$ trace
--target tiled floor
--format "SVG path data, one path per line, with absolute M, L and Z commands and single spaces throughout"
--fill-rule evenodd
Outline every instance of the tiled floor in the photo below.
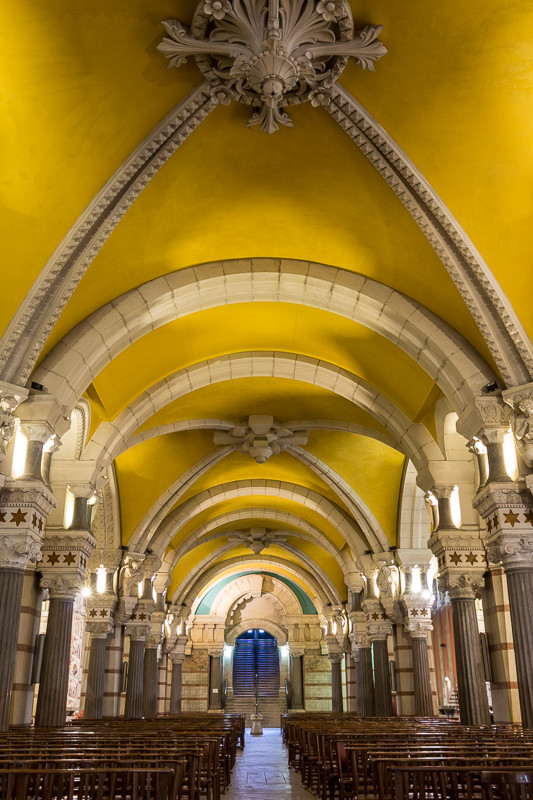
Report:
M 300 777 L 293 770 L 289 770 L 286 750 L 282 742 L 280 729 L 266 728 L 261 736 L 251 736 L 247 730 L 244 752 L 238 751 L 237 759 L 232 776 L 231 785 L 224 798 L 228 800 L 247 800 L 252 797 L 261 800 L 311 800 L 315 797 L 302 787 Z

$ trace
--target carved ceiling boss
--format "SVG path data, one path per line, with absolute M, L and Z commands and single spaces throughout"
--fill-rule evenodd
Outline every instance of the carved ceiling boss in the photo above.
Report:
M 196 10 L 189 30 L 178 20 L 168 20 L 162 23 L 168 34 L 157 47 L 169 60 L 169 67 L 178 66 L 189 56 L 194 56 L 199 67 L 212 87 L 212 97 L 226 105 L 234 99 L 255 108 L 247 125 L 261 124 L 261 129 L 271 134 L 279 129 L 278 123 L 292 127 L 292 123 L 284 108 L 309 100 L 314 106 L 327 103 L 328 92 L 343 70 L 350 55 L 364 69 L 374 70 L 374 63 L 388 51 L 377 38 L 383 26 L 368 25 L 355 33 L 350 5 L 344 0 L 222 0 L 202 0 Z

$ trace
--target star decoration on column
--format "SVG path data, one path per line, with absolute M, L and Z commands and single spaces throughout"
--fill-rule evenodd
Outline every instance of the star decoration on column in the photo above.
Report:
M 514 513 L 514 512 L 510 509 L 508 513 L 504 515 L 504 521 L 509 524 L 514 528 L 514 526 L 519 520 L 519 515 Z
M 143 612 L 138 615 L 139 620 L 144 621 L 146 620 L 147 616 L 144 612 Z
M 454 550 L 454 552 L 450 557 L 450 561 L 455 565 L 456 565 L 462 561 L 462 556 L 456 552 Z
M 478 556 L 471 552 L 466 556 L 465 557 L 465 561 L 471 565 L 472 565 L 478 561 Z
M 533 528 L 533 510 L 529 509 L 524 515 L 524 521 L 530 524 Z
M 22 512 L 20 508 L 15 512 L 11 512 L 11 522 L 14 522 L 18 528 L 21 523 L 26 521 L 27 512 Z
M 40 518 L 38 521 L 38 527 L 40 532 L 42 532 L 43 526 L 43 519 Z
M 412 616 L 418 616 L 419 612 L 418 609 L 412 609 Z
M 5 518 L 6 512 L 0 512 L 0 522 L 5 522 L 6 520 Z
M 490 534 L 490 532 L 492 529 L 493 523 L 491 519 L 489 518 L 487 521 L 487 530 Z
M 373 620 L 377 620 L 381 617 L 380 616 L 377 612 L 373 612 L 371 616 Z
M 48 563 L 54 565 L 59 562 L 59 555 L 54 552 L 48 555 Z
M 69 553 L 63 556 L 64 560 L 64 564 L 65 563 L 70 566 L 71 565 L 75 562 L 76 558 L 76 556 L 69 551 Z
M 35 527 L 37 527 L 38 523 L 38 519 L 36 514 L 34 513 L 32 517 L 32 525 Z
M 497 514 L 495 514 L 492 521 L 492 526 L 495 531 L 498 526 L 499 526 L 499 519 Z
M 427 608 L 423 608 L 422 610 L 421 608 L 421 615 L 424 616 L 428 616 L 428 612 L 429 613 Z
M 94 618 L 95 617 L 97 616 L 97 609 L 91 609 L 89 612 L 89 616 Z
M 107 609 L 101 609 L 100 612 L 100 616 L 102 617 L 106 617 L 108 612 L 107 613 Z

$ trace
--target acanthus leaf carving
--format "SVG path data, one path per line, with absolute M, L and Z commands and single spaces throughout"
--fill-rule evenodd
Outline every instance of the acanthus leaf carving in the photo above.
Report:
M 180 66 L 190 56 L 195 56 L 198 65 L 211 85 L 216 88 L 216 102 L 227 102 L 231 96 L 255 109 L 248 122 L 249 126 L 260 124 L 262 130 L 270 134 L 278 130 L 280 125 L 292 127 L 292 122 L 284 107 L 311 100 L 315 106 L 323 103 L 327 91 L 338 78 L 351 56 L 363 69 L 374 71 L 374 65 L 387 51 L 378 37 L 383 26 L 369 25 L 354 33 L 351 9 L 347 0 L 285 0 L 200 0 L 189 32 L 179 20 L 167 20 L 162 23 L 168 35 L 158 46 L 158 50 L 169 60 L 168 67 Z M 220 86 L 226 87 L 226 93 L 221 92 Z

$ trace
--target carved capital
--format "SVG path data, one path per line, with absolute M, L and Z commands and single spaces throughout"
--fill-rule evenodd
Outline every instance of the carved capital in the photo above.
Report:
M 60 574 L 76 576 L 83 583 L 85 578 L 88 560 L 92 553 L 96 543 L 95 539 L 89 531 L 77 531 L 72 534 L 58 534 L 48 533 L 43 543 L 43 556 L 41 568 L 43 575 L 56 575 Z
M 131 641 L 145 641 L 147 635 L 148 627 L 148 623 L 134 622 L 128 621 L 125 626 L 125 633 L 129 636 Z
M 153 633 L 148 633 L 146 636 L 145 643 L 146 649 L 157 649 L 161 643 L 161 636 Z
M 474 599 L 479 591 L 484 585 L 484 580 L 483 575 L 478 572 L 463 572 L 444 575 L 441 579 L 442 589 L 447 590 L 452 600 L 457 599 Z
M 501 563 L 505 570 L 507 571 L 524 567 L 531 567 L 533 564 L 533 530 L 529 533 L 523 534 L 522 532 L 508 533 L 501 535 L 487 543 L 487 549 L 489 560 L 496 565 Z
M 462 576 L 469 574 L 474 582 L 478 581 L 481 587 L 483 583 L 483 574 L 487 568 L 485 549 L 483 542 L 478 535 L 468 534 L 461 530 L 451 531 L 437 531 L 433 533 L 428 542 L 429 547 L 437 558 L 441 587 L 447 590 L 449 586 L 461 585 Z
M 109 623 L 113 621 L 113 613 L 117 603 L 117 599 L 114 594 L 104 593 L 102 594 L 92 594 L 87 598 L 86 605 L 86 610 L 87 622 L 91 621 L 100 623 L 105 622 Z
M 337 652 L 328 652 L 328 657 L 331 663 L 339 663 L 341 662 L 344 655 L 345 654 L 341 651 Z
M 363 601 L 362 605 L 366 616 L 368 633 L 372 642 L 382 640 L 386 640 L 392 629 L 392 624 L 385 612 L 380 601 L 374 598 L 368 598 Z
M 29 562 L 41 560 L 42 554 L 42 541 L 33 535 L 25 532 L 20 532 L 19 534 L 15 533 L 8 535 L 0 535 L 0 568 L 7 568 L 25 570 Z
M 76 595 L 83 587 L 83 579 L 78 575 L 74 573 L 69 573 L 53 575 L 48 573 L 43 575 L 40 582 L 41 587 L 48 590 L 52 599 L 74 599 Z
M 433 625 L 431 620 L 423 620 L 411 618 L 405 619 L 404 626 L 405 630 L 409 632 L 411 638 L 421 638 L 426 639 L 433 629 Z
M 90 634 L 92 638 L 106 639 L 108 635 L 112 629 L 112 624 L 108 621 L 109 622 L 102 621 L 98 622 L 90 620 L 86 622 L 86 631 Z
M 510 410 L 500 396 L 491 394 L 475 397 L 472 403 L 461 416 L 458 420 L 456 425 L 457 431 L 468 440 L 475 436 L 484 441 L 498 441 L 499 436 L 508 430 L 510 419 Z

